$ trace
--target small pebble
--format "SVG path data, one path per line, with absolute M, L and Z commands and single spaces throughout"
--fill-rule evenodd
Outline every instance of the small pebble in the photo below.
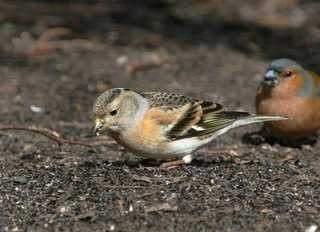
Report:
M 128 63 L 128 57 L 124 55 L 121 56 L 117 58 L 116 62 L 118 66 L 122 66 Z
M 305 231 L 306 232 L 316 232 L 318 227 L 317 225 L 313 224 L 309 226 Z
M 111 224 L 113 225 L 110 225 L 109 229 L 111 230 L 109 231 L 114 231 L 115 229 L 115 225 Z
M 31 105 L 30 108 L 31 111 L 35 113 L 41 113 L 45 110 L 41 107 L 35 106 L 36 105 Z

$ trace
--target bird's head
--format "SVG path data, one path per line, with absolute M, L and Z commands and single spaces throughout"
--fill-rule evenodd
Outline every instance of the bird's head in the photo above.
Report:
M 314 89 L 313 85 L 312 75 L 307 71 L 298 63 L 289 59 L 284 58 L 280 59 L 277 59 L 271 62 L 267 70 L 264 75 L 262 85 L 263 89 L 270 91 L 272 91 L 275 95 L 283 97 L 294 96 L 304 96 L 310 93 Z
M 277 59 L 270 63 L 270 64 L 267 70 L 264 75 L 263 84 L 267 86 L 271 87 L 282 84 L 283 82 L 290 81 L 296 77 L 303 74 L 301 73 L 304 71 L 303 67 L 296 62 L 292 60 L 284 58 L 281 59 Z
M 94 133 L 97 135 L 105 133 L 110 135 L 116 133 L 120 134 L 129 129 L 134 125 L 137 118 L 144 110 L 144 106 L 146 105 L 146 99 L 139 93 L 129 89 L 119 88 L 113 88 L 102 93 L 96 100 L 93 107 L 94 121 Z

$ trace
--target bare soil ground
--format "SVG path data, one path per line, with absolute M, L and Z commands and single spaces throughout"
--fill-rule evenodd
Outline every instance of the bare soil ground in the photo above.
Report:
M 34 125 L 55 129 L 68 138 L 91 139 L 91 107 L 98 94 L 111 87 L 125 87 L 140 90 L 171 91 L 219 102 L 229 109 L 254 111 L 253 103 L 258 80 L 270 60 L 280 57 L 289 57 L 295 59 L 316 71 L 320 71 L 319 23 L 316 19 L 319 6 L 314 0 L 292 6 L 306 17 L 300 26 L 294 21 L 276 28 L 273 21 L 262 22 L 237 16 L 228 20 L 227 16 L 206 13 L 200 17 L 192 15 L 192 10 L 179 5 L 155 4 L 122 2 L 122 4 L 106 1 L 107 7 L 82 9 L 80 5 L 69 12 L 67 6 L 62 7 L 68 14 L 53 14 L 51 5 L 42 4 L 35 9 L 32 4 L 40 4 L 41 0 L 22 5 L 5 0 L 0 5 L 2 21 L 0 27 L 0 124 Z M 145 162 L 138 164 L 125 161 L 126 153 L 116 144 L 91 148 L 69 145 L 59 145 L 43 136 L 26 132 L 0 131 L 0 231 L 241 231 L 304 231 L 312 225 L 320 226 L 320 142 L 295 146 L 280 145 L 277 140 L 265 140 L 259 135 L 253 136 L 249 134 L 259 130 L 260 125 L 236 129 L 221 137 L 205 148 L 197 152 L 197 158 L 192 164 L 170 171 L 162 171 L 155 165 Z M 234 151 L 234 156 L 213 152 L 230 146 Z M 314 4 L 309 8 L 304 8 L 306 4 Z

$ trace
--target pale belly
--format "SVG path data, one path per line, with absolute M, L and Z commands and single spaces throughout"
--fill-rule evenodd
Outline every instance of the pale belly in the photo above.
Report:
M 130 139 L 121 137 L 113 138 L 126 149 L 134 154 L 145 158 L 154 159 L 170 160 L 173 159 L 180 159 L 187 155 L 192 153 L 206 144 L 212 140 L 212 137 L 204 140 L 200 140 L 197 138 L 189 138 L 172 141 L 162 141 L 156 143 L 147 138 L 137 140 L 136 138 Z

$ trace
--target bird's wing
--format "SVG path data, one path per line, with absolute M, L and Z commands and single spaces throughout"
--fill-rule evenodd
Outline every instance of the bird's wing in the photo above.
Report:
M 195 103 L 200 101 L 193 98 L 174 93 L 158 92 L 144 92 L 143 95 L 144 96 L 148 99 L 149 99 L 151 107 L 161 107 L 161 108 L 170 110 L 171 109 L 178 109 L 183 106 L 189 103 Z
M 158 123 L 166 126 L 166 136 L 173 140 L 177 139 L 210 135 L 215 132 L 234 123 L 239 117 L 244 117 L 249 115 L 249 113 L 241 112 L 225 112 L 222 105 L 206 101 L 202 101 L 181 95 L 172 93 L 151 92 L 143 93 L 143 94 L 150 102 L 151 107 L 150 112 L 154 112 L 153 117 Z
M 222 105 L 207 101 L 202 101 L 176 94 L 147 92 L 143 94 L 150 102 L 151 107 L 148 114 L 151 120 L 156 121 L 158 125 L 165 127 L 165 135 L 168 139 L 175 140 L 193 137 L 204 138 L 209 137 L 216 133 L 225 132 L 232 128 L 238 127 L 244 125 L 260 122 L 283 120 L 288 119 L 280 116 L 267 116 L 251 114 L 247 112 L 225 111 Z
M 165 128 L 166 136 L 171 133 L 171 130 L 179 125 L 180 130 L 178 131 L 181 133 L 188 128 L 187 124 L 193 125 L 199 121 L 202 114 L 201 106 L 199 105 L 200 101 L 192 98 L 177 94 L 173 93 L 155 92 L 146 92 L 141 94 L 148 99 L 150 104 L 150 109 L 147 116 L 151 118 Z

